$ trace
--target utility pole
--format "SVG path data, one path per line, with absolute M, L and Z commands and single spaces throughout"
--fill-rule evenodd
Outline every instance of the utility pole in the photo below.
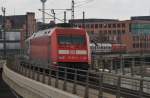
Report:
M 4 38 L 3 42 L 4 48 L 4 58 L 6 58 L 6 38 L 5 25 L 5 20 L 6 16 L 5 18 L 6 8 L 4 7 L 2 7 L 3 19 L 3 32 L 4 36 L 3 34 Z
M 74 0 L 72 0 L 72 9 L 71 7 L 72 11 L 71 19 L 74 20 L 74 6 L 75 8 L 74 4 L 75 4 Z
M 64 23 L 66 23 L 66 11 L 64 11 Z
M 71 25 L 74 26 L 74 22 L 73 24 L 74 20 L 74 6 L 75 8 L 74 4 L 75 4 L 74 0 L 72 0 L 72 5 L 71 10 L 72 10 L 71 14 L 71 18 L 72 22 Z
M 55 24 L 56 22 L 56 14 L 54 10 L 55 9 L 51 9 L 51 13 L 53 14 L 54 22 Z
M 85 28 L 85 12 L 83 10 L 83 22 L 82 27 Z

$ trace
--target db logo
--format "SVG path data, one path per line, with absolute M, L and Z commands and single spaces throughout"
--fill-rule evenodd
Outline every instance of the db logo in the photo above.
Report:
M 77 52 L 74 50 L 70 50 L 70 54 L 75 54 Z

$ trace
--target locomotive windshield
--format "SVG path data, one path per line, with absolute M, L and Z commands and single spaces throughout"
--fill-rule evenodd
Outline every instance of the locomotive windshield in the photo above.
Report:
M 75 36 L 77 35 L 73 36 L 66 36 L 62 35 L 64 36 L 58 36 L 58 40 L 59 44 L 81 44 L 79 45 L 84 44 L 85 38 L 84 40 L 84 36 Z

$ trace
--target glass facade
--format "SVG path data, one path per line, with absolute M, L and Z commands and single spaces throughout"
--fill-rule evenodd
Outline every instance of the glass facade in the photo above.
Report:
M 131 24 L 131 32 L 135 34 L 150 34 L 150 24 L 144 23 L 133 23 L 135 24 Z
M 19 37 L 21 36 L 20 33 L 21 32 L 6 32 L 6 42 L 7 40 L 6 45 L 6 49 L 20 49 L 21 48 L 20 41 L 21 38 Z M 1 38 L 0 36 L 0 50 L 4 49 L 3 36 L 2 35 L 4 34 L 0 34 Z M 9 41 L 9 42 L 8 43 L 8 41 Z

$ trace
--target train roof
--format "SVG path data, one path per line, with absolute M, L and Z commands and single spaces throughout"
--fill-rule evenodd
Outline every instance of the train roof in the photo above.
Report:
M 57 29 L 76 29 L 77 30 L 78 29 L 83 30 L 81 28 L 77 28 L 67 27 L 63 28 L 65 27 L 54 27 L 56 28 L 51 28 L 43 30 L 41 30 L 32 34 L 32 36 L 27 39 L 31 39 L 43 36 L 52 36 L 50 35 L 54 32 L 51 32 Z

